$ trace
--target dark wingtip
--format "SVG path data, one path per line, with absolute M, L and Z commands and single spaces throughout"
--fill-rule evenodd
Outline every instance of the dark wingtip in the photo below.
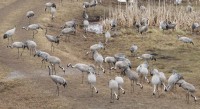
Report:
M 63 84 L 64 88 L 68 85 L 67 84 L 66 82 Z
M 192 45 L 194 45 L 193 41 L 192 43 L 191 41 Z
M 67 64 L 67 67 L 70 67 L 71 65 L 71 63 Z
M 3 37 L 3 39 L 6 39 L 7 38 L 7 34 L 4 34 Z

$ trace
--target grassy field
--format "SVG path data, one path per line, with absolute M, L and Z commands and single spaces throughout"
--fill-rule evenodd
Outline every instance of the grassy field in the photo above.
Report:
M 85 55 L 91 45 L 100 42 L 98 41 L 104 42 L 104 35 L 98 35 L 91 33 L 86 34 L 86 39 L 81 36 L 85 33 L 80 26 L 76 35 L 70 36 L 70 42 L 66 42 L 62 39 L 59 45 L 55 47 L 55 52 L 51 52 L 50 44 L 44 36 L 45 31 L 41 30 L 40 29 L 34 40 L 38 46 L 37 48 L 48 52 L 52 55 L 57 56 L 62 60 L 62 64 L 66 69 L 66 74 L 59 70 L 58 75 L 65 77 L 68 82 L 68 85 L 66 89 L 60 87 L 60 96 L 56 96 L 56 86 L 49 77 L 47 68 L 41 68 L 41 59 L 29 55 L 27 50 L 20 59 L 17 59 L 17 50 L 6 48 L 7 40 L 0 40 L 0 80 L 0 108 L 5 109 L 42 108 L 53 109 L 57 108 L 64 109 L 111 109 L 115 108 L 126 109 L 172 109 L 198 109 L 200 106 L 200 101 L 197 101 L 196 105 L 190 98 L 190 104 L 186 104 L 185 97 L 185 93 L 181 88 L 177 88 L 177 92 L 175 94 L 162 92 L 160 97 L 156 97 L 152 95 L 153 88 L 152 88 L 151 84 L 144 84 L 144 89 L 142 90 L 137 87 L 134 93 L 130 93 L 130 82 L 127 77 L 124 77 L 125 81 L 124 88 L 126 90 L 126 94 L 121 96 L 119 101 L 115 101 L 115 103 L 110 103 L 110 92 L 108 88 L 108 80 L 119 74 L 114 70 L 111 75 L 108 72 L 108 67 L 105 63 L 106 73 L 97 76 L 97 87 L 99 90 L 99 94 L 94 95 L 94 97 L 90 96 L 89 86 L 86 81 L 86 74 L 84 80 L 84 84 L 80 84 L 81 73 L 77 70 L 65 67 L 69 63 L 85 63 L 94 64 L 94 61 L 90 57 Z M 134 71 L 138 65 L 143 62 L 143 61 L 131 56 L 129 49 L 133 43 L 139 47 L 137 55 L 138 56 L 145 53 L 153 53 L 157 54 L 157 61 L 150 61 L 150 69 L 156 68 L 165 73 L 168 78 L 171 74 L 171 70 L 176 70 L 184 76 L 185 80 L 193 84 L 197 88 L 196 96 L 200 98 L 200 79 L 199 68 L 200 64 L 198 61 L 200 58 L 200 50 L 199 35 L 195 35 L 188 31 L 179 30 L 163 32 L 156 27 L 150 27 L 147 33 L 141 35 L 132 27 L 130 28 L 120 28 L 118 29 L 121 34 L 112 38 L 105 50 L 101 50 L 100 53 L 104 56 L 112 56 L 117 53 L 121 52 L 126 54 L 133 64 Z M 26 26 L 28 21 L 24 14 L 29 10 L 33 10 L 36 14 L 31 23 L 40 23 L 45 26 L 50 26 L 48 34 L 59 35 L 61 30 L 60 28 L 65 22 L 75 18 L 80 25 L 82 21 L 82 1 L 76 2 L 69 2 L 72 0 L 64 0 L 63 6 L 60 6 L 58 1 L 54 1 L 58 4 L 57 10 L 57 14 L 54 21 L 51 21 L 50 14 L 44 12 L 44 3 L 54 0 L 32 0 L 11 0 L 7 1 L 0 1 L 0 23 L 1 21 L 0 30 L 2 34 L 7 30 L 17 25 L 16 35 L 14 37 L 14 41 L 24 41 L 32 38 L 32 33 L 22 30 L 21 27 Z M 89 15 L 107 15 L 109 7 L 108 8 L 109 1 L 106 1 L 106 3 L 102 5 L 98 5 L 95 10 L 91 9 L 88 10 Z M 184 35 L 193 39 L 194 45 L 186 45 L 176 39 L 178 34 Z M 116 5 L 114 2 L 113 7 Z

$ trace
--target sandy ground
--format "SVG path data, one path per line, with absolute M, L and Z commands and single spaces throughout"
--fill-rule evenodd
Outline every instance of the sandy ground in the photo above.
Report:
M 85 52 L 91 43 L 88 41 L 94 41 L 98 42 L 98 37 L 90 40 L 84 41 L 84 38 L 77 37 L 80 35 L 75 36 L 70 43 L 61 42 L 61 45 L 57 46 L 55 50 L 57 52 L 50 53 L 50 44 L 46 40 L 44 36 L 44 31 L 40 30 L 35 39 L 34 40 L 38 43 L 38 48 L 46 51 L 53 55 L 57 56 L 61 58 L 62 62 L 66 69 L 66 74 L 59 70 L 58 75 L 65 77 L 68 82 L 67 88 L 60 87 L 60 96 L 56 96 L 56 86 L 49 77 L 47 68 L 41 68 L 41 59 L 30 56 L 28 51 L 26 51 L 21 58 L 17 59 L 17 49 L 10 49 L 6 47 L 7 40 L 0 39 L 0 109 L 34 109 L 38 108 L 55 109 L 57 108 L 62 109 L 115 109 L 113 108 L 122 109 L 190 109 L 200 109 L 200 100 L 195 104 L 191 99 L 190 104 L 186 104 L 184 91 L 178 88 L 176 94 L 162 92 L 159 98 L 152 95 L 152 88 L 150 84 L 145 84 L 143 90 L 136 88 L 134 93 L 130 93 L 130 81 L 125 76 L 125 83 L 124 87 L 126 91 L 126 95 L 121 95 L 120 99 L 114 103 L 110 103 L 110 91 L 108 88 L 108 83 L 109 79 L 114 78 L 115 74 L 110 75 L 108 74 L 101 74 L 97 76 L 97 88 L 99 89 L 99 93 L 91 97 L 91 93 L 89 89 L 89 86 L 86 81 L 86 75 L 84 79 L 84 84 L 81 84 L 81 74 L 79 71 L 66 67 L 67 63 L 75 63 L 79 62 L 86 63 L 91 63 L 92 61 L 83 55 Z M 44 4 L 49 1 L 54 1 L 52 0 L 2 0 L 0 3 L 0 27 L 1 37 L 6 30 L 10 29 L 16 25 L 17 29 L 14 39 L 16 41 L 24 41 L 32 38 L 31 33 L 23 30 L 22 31 L 21 27 L 26 26 L 28 22 L 27 17 L 26 19 L 25 14 L 28 10 L 32 10 L 37 14 L 32 21 L 33 23 L 41 22 L 45 23 L 45 22 L 49 21 L 49 15 L 44 13 Z M 193 82 L 197 81 L 195 85 L 196 85 L 199 90 L 200 86 L 199 79 L 200 78 L 196 77 Z M 61 20 L 65 21 L 70 19 L 65 19 L 60 17 L 51 24 L 56 25 L 56 21 Z M 64 6 L 68 6 L 68 1 L 65 1 Z M 51 33 L 58 34 L 58 30 Z M 106 50 L 105 52 L 108 56 L 109 53 Z M 199 92 L 196 96 L 200 97 Z M 61 10 L 57 12 L 61 12 Z M 77 41 L 75 40 L 80 39 Z

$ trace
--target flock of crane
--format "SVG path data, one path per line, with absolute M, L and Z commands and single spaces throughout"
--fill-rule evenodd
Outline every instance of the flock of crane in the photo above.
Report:
M 163 90 L 168 92 L 172 90 L 176 85 L 178 85 L 183 88 L 186 92 L 187 96 L 187 100 L 189 103 L 189 96 L 193 97 L 196 102 L 198 98 L 193 94 L 196 90 L 193 85 L 185 81 L 180 73 L 173 71 L 172 75 L 167 79 L 164 73 L 155 69 L 149 71 L 149 62 L 152 60 L 156 61 L 156 57 L 152 54 L 142 54 L 139 58 L 145 61 L 137 67 L 135 71 L 133 70 L 131 62 L 126 56 L 126 55 L 122 53 L 118 53 L 113 56 L 103 57 L 99 51 L 102 49 L 106 49 L 104 43 L 100 42 L 90 46 L 89 51 L 85 54 L 89 55 L 90 53 L 96 65 L 90 64 L 91 65 L 80 63 L 73 65 L 70 63 L 66 66 L 78 69 L 82 74 L 82 84 L 84 77 L 84 73 L 87 73 L 87 79 L 91 89 L 93 95 L 94 90 L 97 94 L 99 92 L 96 86 L 97 78 L 96 80 L 96 75 L 100 74 L 101 72 L 105 73 L 105 70 L 103 66 L 104 62 L 108 64 L 110 71 L 113 70 L 120 69 L 122 75 L 126 76 L 130 79 L 131 83 L 131 92 L 134 92 L 134 86 L 135 84 L 142 89 L 144 79 L 147 83 L 151 83 L 153 86 L 153 95 L 159 94 L 158 87 L 162 85 L 163 86 Z M 42 65 L 48 62 L 49 64 L 48 68 L 49 70 L 49 74 L 52 80 L 56 83 L 58 95 L 59 95 L 59 85 L 67 86 L 67 81 L 63 77 L 56 75 L 56 64 L 61 68 L 64 73 L 66 69 L 61 65 L 61 61 L 57 56 L 52 56 L 48 53 L 37 49 L 37 44 L 32 40 L 28 40 L 24 42 L 13 42 L 13 38 L 16 30 L 16 27 L 5 32 L 3 38 L 8 39 L 8 43 L 7 47 L 14 48 L 18 48 L 18 58 L 23 52 L 26 48 L 30 50 L 30 54 L 36 56 L 40 57 L 42 60 Z M 33 32 L 33 39 L 35 38 L 34 36 L 38 33 L 38 29 L 45 29 L 45 36 L 51 44 L 51 52 L 55 51 L 54 50 L 54 43 L 59 44 L 61 35 L 66 37 L 69 42 L 69 37 L 71 33 L 76 34 L 76 28 L 77 24 L 75 20 L 68 21 L 61 27 L 62 29 L 60 36 L 54 36 L 47 34 L 47 28 L 40 24 L 30 24 L 31 20 L 34 15 L 34 11 L 28 11 L 26 15 L 29 20 L 29 26 L 21 28 Z M 124 80 L 122 76 L 117 76 L 109 81 L 109 87 L 111 91 L 111 102 L 114 102 L 114 98 L 119 99 L 120 91 L 121 89 L 123 94 L 125 94 L 125 89 L 123 88 Z M 89 17 L 87 13 L 87 8 L 94 7 L 103 1 L 95 0 L 90 1 L 92 2 L 84 2 L 83 7 L 84 11 L 83 18 L 84 31 L 87 32 L 87 28 L 90 23 L 88 20 Z M 142 19 L 141 22 L 137 22 L 133 25 L 138 28 L 138 32 L 142 34 L 148 30 L 148 18 L 146 19 Z M 50 11 L 52 20 L 56 19 L 56 4 L 51 2 L 45 3 L 45 11 Z M 160 28 L 164 30 L 175 29 L 176 24 L 172 23 L 169 21 L 161 21 L 160 24 Z M 113 19 L 111 22 L 111 30 L 105 32 L 105 44 L 108 44 L 111 35 L 110 31 L 117 27 L 117 20 Z M 189 43 L 194 44 L 191 38 L 183 36 L 178 35 L 178 40 L 179 40 L 185 43 Z M 130 51 L 134 57 L 136 54 L 138 49 L 137 45 L 133 45 L 130 47 Z M 200 27 L 198 23 L 194 23 L 192 26 L 193 30 Z M 151 74 L 152 76 L 151 80 L 149 80 L 148 75 Z M 20 55 L 19 49 L 23 50 Z M 10 45 L 10 38 L 12 42 Z M 63 1 L 61 0 L 61 5 Z

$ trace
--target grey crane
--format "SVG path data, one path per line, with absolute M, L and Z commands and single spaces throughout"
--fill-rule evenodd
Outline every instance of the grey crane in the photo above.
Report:
M 197 101 L 197 97 L 195 95 L 194 97 L 194 92 L 195 94 L 196 90 L 193 84 L 189 83 L 182 79 L 180 80 L 175 84 L 179 85 L 179 87 L 182 87 L 186 92 L 186 99 L 188 104 L 189 102 L 189 97 L 191 94 L 191 98 L 192 96 L 195 102 Z
M 129 62 L 128 64 L 127 61 L 121 60 L 116 62 L 114 67 L 111 67 L 111 71 L 113 68 L 114 70 L 119 69 L 122 71 L 120 72 L 122 76 L 123 75 L 124 75 L 126 69 L 129 68 L 130 68 Z
M 178 40 L 182 42 L 187 44 L 188 43 L 192 44 L 193 45 L 194 45 L 193 40 L 190 38 L 183 36 L 178 35 L 177 38 L 178 36 Z
M 111 35 L 109 31 L 108 30 L 105 34 L 105 43 L 106 45 L 111 37 Z
M 96 75 L 94 73 L 90 72 L 88 75 L 88 82 L 90 85 L 90 87 L 92 91 L 92 97 L 93 95 L 93 88 L 97 94 L 98 92 L 98 91 L 96 87 L 95 88 L 96 80 Z M 93 70 L 93 69 L 92 68 L 92 70 Z
M 154 87 L 153 94 L 154 95 L 156 95 L 156 90 L 158 93 L 158 87 L 159 85 L 163 85 L 164 87 L 164 91 L 166 87 L 164 83 L 165 83 L 166 79 L 166 78 L 163 72 L 160 72 L 156 69 L 152 69 L 154 70 L 150 71 L 150 74 L 154 76 L 152 77 L 151 82 Z M 159 93 L 158 94 L 159 96 Z
M 186 12 L 189 13 L 191 13 L 193 10 L 193 8 L 190 3 L 186 8 Z
M 199 23 L 196 22 L 192 24 L 192 32 L 194 32 L 200 30 L 200 26 Z
M 76 63 L 78 64 L 73 65 L 70 63 L 66 66 L 69 67 L 75 68 L 82 72 L 82 83 L 83 85 L 84 72 L 88 73 L 89 75 L 90 72 L 95 73 L 95 67 L 93 65 L 89 65 L 81 63 Z M 92 70 L 93 68 L 93 72 Z
M 29 20 L 29 24 L 30 24 L 31 18 L 34 17 L 35 13 L 32 11 L 28 11 L 26 14 L 26 16 Z
M 65 24 L 61 27 L 62 29 L 67 28 L 75 28 L 76 29 L 77 24 L 75 19 L 72 19 L 72 20 L 65 22 Z
M 147 65 L 143 64 L 140 64 L 136 69 L 137 73 L 138 72 L 140 76 L 140 82 L 142 82 L 143 78 L 144 76 L 144 79 L 148 82 L 146 83 L 150 83 L 149 79 L 147 77 L 149 73 L 149 71 Z
M 27 27 L 22 27 L 22 29 L 24 29 L 28 31 L 29 30 L 33 31 L 33 37 L 32 35 L 33 39 L 35 35 L 36 34 L 38 33 L 38 29 L 42 29 L 43 31 L 43 28 L 41 24 L 32 24 Z M 36 33 L 35 32 L 36 30 Z
M 87 55 L 92 52 L 97 51 L 101 49 L 105 49 L 105 48 L 102 42 L 100 42 L 96 44 L 90 46 L 90 51 L 89 51 L 85 54 Z
M 83 26 L 84 26 L 85 33 L 87 33 L 89 25 L 89 21 L 85 19 L 83 22 Z
M 8 45 L 7 47 L 13 48 L 17 48 L 18 50 L 18 59 L 19 57 L 19 50 L 21 47 L 23 51 L 21 53 L 21 57 L 23 52 L 25 48 L 25 43 L 21 42 L 13 42 L 12 45 Z
M 54 20 L 55 16 L 57 12 L 56 8 L 54 7 L 50 7 L 51 19 L 52 20 Z
M 64 67 L 63 67 L 59 64 L 61 64 L 61 61 L 58 57 L 49 55 L 50 56 L 47 56 L 45 60 L 48 62 L 49 62 L 52 67 L 52 74 L 54 70 L 55 74 L 56 74 L 56 70 L 55 69 L 56 63 L 58 65 L 60 69 L 62 69 L 65 74 L 65 70 Z
M 109 67 L 109 71 L 111 74 L 111 67 L 115 67 L 114 66 L 116 62 L 116 61 L 115 57 L 110 56 L 106 56 L 108 57 L 105 57 L 105 63 L 108 63 Z
M 134 92 L 134 83 L 139 86 L 140 86 L 141 90 L 143 87 L 144 86 L 140 83 L 139 82 L 139 77 L 138 73 L 134 71 L 129 68 L 126 68 L 125 71 L 125 73 L 128 77 L 131 82 L 131 92 Z
M 97 66 L 97 68 L 98 72 L 97 70 L 98 74 L 99 74 L 99 69 L 101 68 L 104 74 L 105 72 L 105 71 L 103 67 L 104 58 L 103 57 L 100 53 L 97 52 L 99 51 L 93 51 L 93 58 Z
M 118 82 L 115 80 L 111 79 L 109 82 L 109 87 L 111 91 L 110 95 L 111 93 L 111 98 L 110 103 L 113 103 L 114 101 L 114 94 L 116 98 L 118 101 L 119 99 L 119 98 L 116 92 L 117 91 L 119 87 L 118 86 Z
M 136 56 L 137 50 L 138 50 L 138 46 L 134 44 L 132 44 L 132 46 L 130 48 L 131 55 Z
M 58 45 L 60 41 L 60 37 L 59 36 L 55 36 L 49 35 L 47 33 L 47 27 L 46 29 L 45 36 L 50 43 L 51 41 L 51 52 L 55 51 L 54 50 L 54 45 L 52 44 L 56 43 Z
M 56 8 L 56 4 L 51 2 L 47 2 L 46 4 L 45 2 L 45 11 L 46 13 L 47 9 L 50 9 L 52 7 Z
M 86 11 L 87 10 L 84 10 L 82 15 L 83 19 L 86 19 L 86 21 L 89 17 Z
M 148 24 L 144 24 L 146 25 L 143 25 L 139 27 L 139 31 L 137 31 L 141 34 L 144 34 L 142 33 L 147 32 L 148 28 Z
M 67 38 L 70 43 L 69 35 L 70 37 L 70 34 L 74 33 L 73 34 L 77 33 L 76 32 L 76 29 L 74 28 L 64 28 L 61 32 L 60 36 L 65 36 L 65 43 Z
M 125 91 L 123 87 L 122 87 L 124 83 L 124 79 L 120 76 L 116 76 L 115 78 L 115 82 L 116 80 L 118 84 L 118 96 L 120 96 L 120 90 L 122 90 L 122 94 L 125 94 Z
M 34 51 L 35 53 L 37 45 L 36 43 L 37 42 L 35 42 L 31 40 L 27 40 L 26 42 L 25 40 L 25 46 L 26 46 L 29 51 L 30 49 L 30 55 L 32 55 Z
M 42 58 L 41 62 L 42 62 L 41 68 L 45 62 L 45 60 L 46 60 L 49 55 L 50 57 L 49 53 L 43 51 L 37 50 L 36 51 L 34 55 L 34 57 L 37 56 Z M 46 68 L 46 65 L 45 66 Z
M 172 75 L 168 78 L 168 85 L 166 87 L 165 91 L 170 91 L 175 85 L 179 80 L 184 79 L 182 75 L 173 70 L 172 73 L 173 71 Z
M 67 82 L 63 77 L 56 75 L 51 74 L 51 68 L 52 67 L 48 66 L 50 77 L 57 86 L 57 92 L 59 97 L 59 85 L 63 85 L 64 89 L 67 85 Z
M 148 61 L 148 60 L 152 60 L 156 61 L 156 59 L 154 55 L 152 54 L 143 54 L 139 57 L 136 58 L 138 59 L 142 59 Z
M 164 33 L 164 30 L 169 30 L 171 29 L 174 30 L 176 26 L 176 23 L 173 23 L 169 21 L 167 21 L 167 18 L 165 21 L 161 21 L 160 23 L 160 27 L 159 25 L 160 29 L 162 29 Z
M 9 44 L 9 39 L 11 38 L 12 43 L 13 42 L 13 38 L 12 38 L 15 33 L 16 29 L 16 25 L 15 27 L 5 32 L 3 36 L 3 39 L 8 39 L 8 46 Z

